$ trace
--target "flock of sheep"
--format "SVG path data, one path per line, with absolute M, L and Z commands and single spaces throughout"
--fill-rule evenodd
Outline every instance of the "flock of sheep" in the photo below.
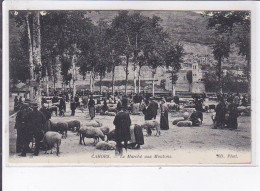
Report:
M 50 131 L 46 132 L 43 139 L 43 144 L 45 147 L 45 153 L 47 153 L 47 147 L 51 150 L 52 155 L 52 149 L 56 147 L 57 155 L 59 155 L 59 152 L 62 138 L 66 139 L 67 135 L 67 131 L 70 130 L 77 133 L 79 137 L 79 144 L 85 144 L 85 138 L 90 138 L 95 139 L 93 143 L 96 147 L 96 149 L 105 150 L 114 150 L 116 146 L 115 139 L 115 129 L 111 130 L 108 126 L 103 126 L 101 122 L 93 120 L 86 122 L 83 127 L 78 119 L 65 122 L 56 122 L 58 123 L 51 122 L 51 126 Z M 154 120 L 146 121 L 140 126 L 147 131 L 150 129 L 156 131 L 156 136 L 160 136 L 160 126 L 158 122 Z M 131 125 L 134 127 L 136 124 Z

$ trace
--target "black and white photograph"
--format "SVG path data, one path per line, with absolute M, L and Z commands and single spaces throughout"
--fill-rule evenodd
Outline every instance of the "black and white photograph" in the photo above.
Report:
M 89 165 L 96 164 L 149 164 L 252 164 L 252 157 L 251 92 L 251 10 L 245 10 L 207 10 L 54 10 L 17 10 L 8 10 L 8 29 L 9 99 L 8 103 L 9 107 L 8 127 L 4 135 L 8 140 L 8 164 L 85 164 Z

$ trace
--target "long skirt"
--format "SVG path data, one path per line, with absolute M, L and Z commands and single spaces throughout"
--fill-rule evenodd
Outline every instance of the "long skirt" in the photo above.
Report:
M 229 116 L 228 123 L 229 128 L 233 129 L 237 129 L 238 126 L 237 117 L 238 116 L 230 114 Z
M 144 143 L 144 138 L 143 134 L 142 127 L 138 125 L 135 125 L 134 129 L 134 133 L 136 144 L 141 145 L 145 144 Z
M 94 118 L 95 116 L 95 107 L 89 107 L 89 112 L 90 118 Z
M 166 111 L 163 113 L 161 113 L 160 124 L 160 129 L 163 130 L 168 130 L 169 128 L 168 116 L 168 112 Z

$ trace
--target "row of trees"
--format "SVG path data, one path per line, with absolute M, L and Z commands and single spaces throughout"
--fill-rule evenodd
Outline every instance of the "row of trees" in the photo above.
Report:
M 160 24 L 161 19 L 157 16 L 149 17 L 144 16 L 137 12 L 121 11 L 110 21 L 101 20 L 94 22 L 89 18 L 86 11 L 49 11 L 45 12 L 37 11 L 15 11 L 9 16 L 14 19 L 16 24 L 23 29 L 21 45 L 27 51 L 23 52 L 28 56 L 29 60 L 30 80 L 40 82 L 44 79 L 47 83 L 50 78 L 55 82 L 57 78 L 58 64 L 60 63 L 64 83 L 68 85 L 72 79 L 75 94 L 76 66 L 78 66 L 80 74 L 84 76 L 89 72 L 91 75 L 91 80 L 90 87 L 93 92 L 94 81 L 99 75 L 100 85 L 107 71 L 112 73 L 112 93 L 114 93 L 114 87 L 115 67 L 123 63 L 126 77 L 125 92 L 127 91 L 127 84 L 129 72 L 129 63 L 133 62 L 134 78 L 134 92 L 140 92 L 140 80 L 141 70 L 144 65 L 149 66 L 153 72 L 153 95 L 154 93 L 154 78 L 157 68 L 161 66 L 166 66 L 171 75 L 173 94 L 175 94 L 175 90 L 174 85 L 177 79 L 177 73 L 180 68 L 183 61 L 184 50 L 181 44 L 170 39 L 169 35 Z M 37 19 L 37 25 L 33 23 Z M 37 78 L 34 77 L 37 73 Z M 39 31 L 37 33 L 32 31 Z
M 222 64 L 225 58 L 229 58 L 231 51 L 231 45 L 236 45 L 239 49 L 239 55 L 244 56 L 247 63 L 245 68 L 245 73 L 247 77 L 248 87 L 248 91 L 250 94 L 251 80 L 250 76 L 251 66 L 251 35 L 250 31 L 251 29 L 251 24 L 250 11 L 212 11 L 210 12 L 205 12 L 205 16 L 209 17 L 208 22 L 208 28 L 213 29 L 214 33 L 213 53 L 214 57 L 217 62 L 216 74 L 218 78 L 219 89 L 221 93 L 224 85 L 222 68 Z

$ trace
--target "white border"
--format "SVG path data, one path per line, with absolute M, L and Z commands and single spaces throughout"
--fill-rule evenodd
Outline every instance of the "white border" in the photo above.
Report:
M 138 10 L 251 10 L 252 16 L 252 42 L 251 46 L 252 54 L 252 103 L 255 103 L 256 99 L 255 95 L 256 91 L 256 61 L 256 26 L 256 11 L 255 2 L 193 2 L 195 1 L 189 2 L 157 2 L 153 1 L 133 2 L 126 1 L 122 2 L 117 1 L 111 2 L 104 1 L 94 2 L 81 2 L 83 1 L 75 2 L 59 2 L 41 1 L 37 2 L 33 1 L 28 2 L 18 1 L 14 2 L 8 1 L 3 3 L 3 87 L 3 135 L 3 166 L 13 166 L 8 163 L 8 159 L 9 147 L 8 142 L 9 132 L 8 130 L 9 114 L 8 110 L 9 98 L 8 94 L 9 90 L 9 68 L 7 63 L 9 63 L 8 41 L 9 37 L 8 31 L 8 11 L 11 10 L 116 10 L 120 9 L 131 10 L 131 9 Z M 252 151 L 252 164 L 227 164 L 211 165 L 213 164 L 205 165 L 198 165 L 200 164 L 188 165 L 183 164 L 175 165 L 165 165 L 168 166 L 245 166 L 254 166 L 258 165 L 255 159 L 260 155 L 256 154 L 256 109 L 255 104 L 252 104 Z M 106 166 L 108 165 L 96 164 L 90 165 L 74 164 L 44 164 L 44 166 Z M 166 166 L 161 164 L 135 164 L 135 166 Z M 110 166 L 134 166 L 131 164 L 110 164 Z M 35 164 L 29 166 L 43 166 L 43 164 Z M 28 164 L 17 165 L 14 166 L 28 166 Z

